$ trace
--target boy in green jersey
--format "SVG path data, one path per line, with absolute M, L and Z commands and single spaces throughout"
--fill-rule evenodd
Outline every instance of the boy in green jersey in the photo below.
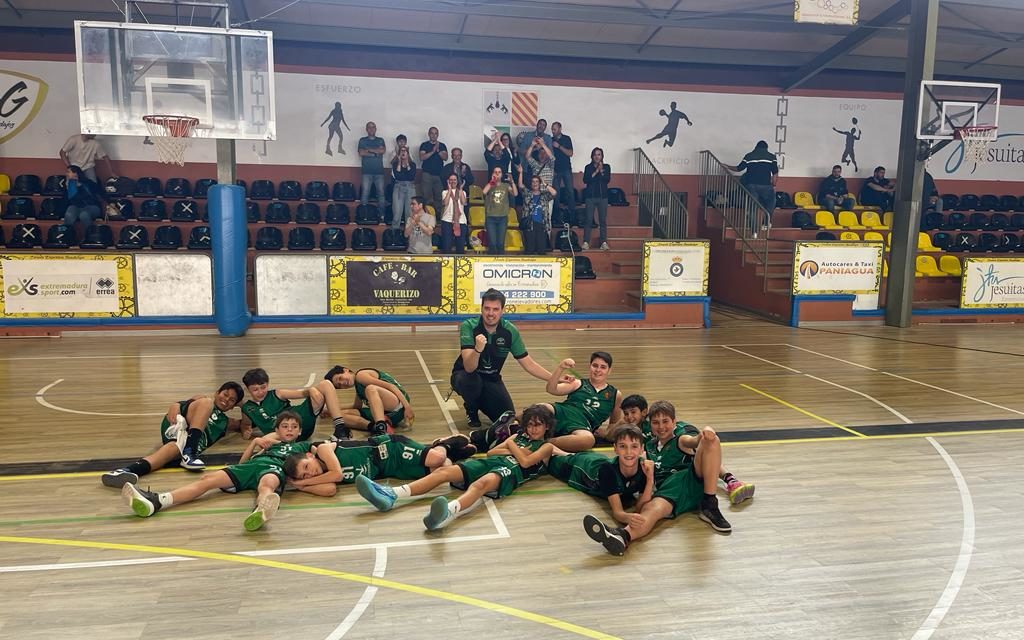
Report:
M 629 544 L 649 534 L 659 520 L 672 518 L 689 511 L 698 510 L 698 517 L 717 531 L 725 533 L 731 532 L 731 525 L 720 513 L 715 494 L 722 456 L 720 442 L 716 433 L 709 427 L 699 430 L 696 435 L 688 434 L 685 426 L 676 424 L 674 406 L 666 401 L 657 401 L 651 405 L 649 413 L 653 438 L 645 446 L 647 458 L 654 462 L 655 489 L 652 500 L 643 507 L 638 514 L 633 514 L 627 526 L 611 528 L 592 515 L 585 516 L 583 523 L 585 530 L 592 539 L 603 544 L 607 551 L 615 555 L 623 555 Z M 687 459 L 686 449 L 695 451 L 694 457 Z
M 594 452 L 582 452 L 564 455 L 553 454 L 548 465 L 548 470 L 551 475 L 565 482 L 571 487 L 589 495 L 607 500 L 616 521 L 629 525 L 632 515 L 624 510 L 633 506 L 637 512 L 652 498 L 654 487 L 654 463 L 648 460 L 643 460 L 644 440 L 639 428 L 627 424 L 617 428 L 614 433 L 614 447 L 615 457 L 609 458 L 603 454 Z
M 317 385 L 300 389 L 269 389 L 269 375 L 263 368 L 248 370 L 243 376 L 242 381 L 250 398 L 242 405 L 241 410 L 246 419 L 263 435 L 272 434 L 276 417 L 281 411 L 289 410 L 299 414 L 301 425 L 300 441 L 308 440 L 313 434 L 320 414 L 326 408 L 337 426 L 339 422 L 343 425 L 342 410 L 332 383 L 327 380 L 320 381 Z M 296 405 L 291 405 L 292 400 L 301 402 Z
M 326 373 L 325 380 L 329 381 L 335 389 L 345 389 L 354 388 L 357 395 L 351 409 L 340 409 L 345 426 L 368 431 L 374 435 L 393 433 L 393 426 L 404 420 L 412 427 L 415 417 L 408 393 L 395 378 L 385 371 L 369 368 L 354 370 L 337 364 Z M 336 436 L 340 439 L 343 434 L 339 434 L 336 427 Z
M 140 477 L 166 466 L 178 465 L 190 471 L 203 471 L 206 463 L 199 457 L 203 451 L 225 436 L 228 431 L 241 431 L 247 440 L 250 436 L 238 419 L 230 418 L 225 414 L 242 401 L 245 392 L 237 382 L 226 382 L 213 394 L 197 396 L 171 404 L 160 426 L 160 436 L 163 444 L 157 451 L 123 467 L 101 475 L 102 484 L 109 487 L 120 488 L 129 482 L 136 484 Z
M 277 417 L 274 427 L 275 438 L 269 442 L 261 438 L 253 440 L 242 455 L 239 463 L 211 473 L 205 474 L 198 480 L 170 492 L 159 493 L 137 488 L 134 483 L 125 483 L 122 489 L 122 496 L 129 507 L 138 517 L 149 517 L 161 510 L 190 502 L 215 489 L 230 493 L 248 490 L 257 490 L 256 506 L 244 522 L 245 529 L 252 532 L 259 529 L 277 513 L 280 502 L 280 494 L 285 484 L 284 462 L 291 455 L 309 450 L 312 444 L 296 442 L 301 432 L 301 420 L 299 415 L 290 411 L 283 411 Z
M 542 473 L 555 447 L 545 440 L 549 437 L 554 425 L 554 414 L 544 405 L 534 405 L 523 411 L 524 432 L 509 437 L 503 444 L 489 450 L 487 458 L 466 460 L 454 465 L 443 467 L 416 481 L 393 488 L 381 485 L 366 477 L 355 480 L 360 495 L 380 511 L 390 511 L 397 499 L 420 495 L 446 483 L 465 491 L 458 499 L 451 501 L 440 495 L 432 501 L 430 509 L 423 521 L 428 530 L 441 530 L 453 520 L 474 508 L 484 497 L 499 498 L 512 494 L 518 487 Z
M 588 379 L 563 379 L 565 372 L 575 367 L 575 360 L 568 358 L 561 361 L 548 381 L 546 389 L 550 394 L 567 396 L 564 401 L 548 405 L 554 413 L 556 424 L 552 444 L 567 452 L 577 452 L 591 449 L 596 443 L 594 432 L 606 421 L 616 425 L 621 419 L 621 393 L 606 381 L 612 366 L 612 356 L 606 352 L 598 351 L 591 354 Z
M 476 451 L 466 436 L 461 434 L 435 440 L 431 445 L 424 445 L 401 435 L 386 434 L 371 437 L 367 440 L 344 440 L 316 444 L 305 454 L 291 456 L 285 463 L 284 470 L 295 488 L 320 495 L 334 496 L 337 484 L 350 484 L 365 476 L 369 478 L 390 477 L 409 480 L 421 478 L 438 468 L 472 456 Z
M 645 439 L 649 441 L 653 438 L 648 413 L 648 404 L 643 395 L 633 394 L 623 399 L 621 406 L 623 413 L 623 422 L 639 426 L 644 435 Z M 729 471 L 722 467 L 719 472 L 719 477 L 725 485 L 731 505 L 737 505 L 753 497 L 756 488 L 754 484 L 740 481 Z M 696 428 L 683 421 L 677 424 L 689 427 L 691 435 L 698 433 Z M 692 461 L 693 451 L 688 449 L 686 452 Z

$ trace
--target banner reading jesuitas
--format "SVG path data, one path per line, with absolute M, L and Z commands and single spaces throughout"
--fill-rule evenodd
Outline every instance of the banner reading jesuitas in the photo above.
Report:
M 960 308 L 1024 308 L 1024 258 L 967 258 L 964 263 L 961 285 Z
M 456 258 L 456 314 L 479 314 L 481 296 L 488 289 L 494 287 L 506 295 L 505 311 L 509 313 L 534 313 L 565 314 L 573 312 L 573 260 L 568 257 L 465 256 Z
M 792 290 L 794 295 L 865 294 L 877 293 L 881 287 L 883 243 L 845 242 L 797 242 L 795 251 Z
M 452 315 L 454 308 L 454 261 L 449 256 L 330 256 L 328 266 L 330 315 L 368 315 L 381 314 L 424 315 Z
M 695 241 L 644 241 L 643 277 L 642 290 L 645 297 L 706 296 L 708 289 L 709 240 Z
M 0 255 L 0 313 L 2 317 L 19 318 L 131 317 L 136 315 L 133 260 L 131 255 L 85 254 L 4 254 Z

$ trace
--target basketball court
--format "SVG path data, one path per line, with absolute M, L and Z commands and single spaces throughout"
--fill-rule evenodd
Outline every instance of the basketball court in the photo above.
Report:
M 674 401 L 682 418 L 721 431 L 727 468 L 758 486 L 755 499 L 725 512 L 735 528 L 730 536 L 717 535 L 691 513 L 667 523 L 616 559 L 582 532 L 583 514 L 610 516 L 603 505 L 545 476 L 508 498 L 488 503 L 439 534 L 424 532 L 425 499 L 379 514 L 346 485 L 333 500 L 286 492 L 281 512 L 262 532 L 245 534 L 240 523 L 251 508 L 249 496 L 214 495 L 143 521 L 128 513 L 116 491 L 99 486 L 99 471 L 153 448 L 153 427 L 166 403 L 262 365 L 279 385 L 300 386 L 335 363 L 385 368 L 408 386 L 418 417 L 408 436 L 425 441 L 465 425 L 460 410 L 443 400 L 453 354 L 448 333 L 380 334 L 375 341 L 345 333 L 310 336 L 259 334 L 229 342 L 212 337 L 81 337 L 54 343 L 15 340 L 0 359 L 8 396 L 4 420 L 27 426 L 10 435 L 0 456 L 0 572 L 4 573 L 3 635 L 21 638 L 50 637 L 72 626 L 80 637 L 345 637 L 572 637 L 885 637 L 1012 637 L 1014 609 L 1002 609 L 1020 593 L 1013 505 L 1021 475 L 1014 451 L 1021 444 L 1024 409 L 1014 388 L 995 379 L 1013 380 L 1022 367 L 1013 326 L 815 331 L 784 328 L 725 311 L 712 331 L 529 331 L 527 346 L 538 359 L 582 358 L 598 347 L 616 357 L 611 379 L 621 390 Z M 544 400 L 541 386 L 516 368 L 507 377 L 516 403 Z M 193 478 L 183 471 L 165 471 L 145 478 L 151 487 L 165 491 Z M 242 450 L 237 434 L 217 448 L 222 453 Z

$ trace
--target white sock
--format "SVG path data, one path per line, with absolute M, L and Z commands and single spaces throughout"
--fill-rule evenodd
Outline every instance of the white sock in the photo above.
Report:
M 395 493 L 398 498 L 408 498 L 412 496 L 411 491 L 408 484 L 404 484 L 394 489 Z
M 460 504 L 457 500 L 449 501 L 449 512 L 454 514 L 456 518 L 461 514 L 462 510 Z
M 162 493 L 158 493 L 157 496 L 161 507 L 168 507 L 173 505 L 173 498 L 171 492 L 166 492 Z

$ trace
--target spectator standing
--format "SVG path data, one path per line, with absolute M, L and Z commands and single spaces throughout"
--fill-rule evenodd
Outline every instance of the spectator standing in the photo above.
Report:
M 534 149 L 533 145 L 536 138 L 540 138 L 550 150 L 552 141 L 550 135 L 546 133 L 547 125 L 547 121 L 542 118 L 537 121 L 535 130 L 530 132 L 526 132 L 522 134 L 522 138 L 518 140 L 518 150 L 522 165 L 523 170 L 529 171 L 527 161 L 530 154 Z M 524 176 L 520 176 L 518 181 L 521 185 L 524 181 L 528 184 L 530 177 L 529 173 Z
M 585 211 L 583 224 L 584 234 L 582 249 L 589 250 L 590 246 L 591 231 L 595 210 L 598 215 L 600 246 L 602 250 L 610 250 L 607 240 L 607 225 L 608 187 L 611 176 L 610 165 L 605 164 L 603 160 L 603 149 L 596 147 L 591 152 L 591 162 L 585 168 L 583 172 Z
M 542 138 L 536 137 L 530 148 L 530 153 L 526 156 L 529 169 L 529 175 L 531 179 L 535 176 L 540 177 L 543 184 L 552 184 L 554 180 L 554 157 L 550 147 L 544 142 Z M 519 186 L 520 191 L 525 191 L 525 186 L 522 175 L 520 175 Z
M 500 134 L 496 132 L 487 146 L 485 150 L 485 159 L 487 163 L 488 176 L 495 167 L 500 167 L 506 179 L 512 175 L 512 160 L 514 151 L 511 147 L 510 136 L 506 133 Z
M 524 194 L 523 214 L 520 219 L 520 228 L 523 234 L 525 253 L 529 255 L 544 255 L 548 249 L 548 240 L 551 228 L 551 214 L 552 202 L 557 192 L 550 184 L 542 183 L 541 178 L 535 174 L 531 179 L 530 190 Z
M 425 210 L 423 198 L 416 196 L 412 196 L 410 202 L 410 215 L 405 225 L 404 234 L 408 240 L 408 253 L 413 254 L 429 254 L 433 253 L 432 237 L 436 224 L 436 218 Z
M 462 161 L 463 156 L 463 152 L 461 148 L 456 147 L 451 149 L 451 154 L 452 162 L 444 166 L 442 173 L 442 179 L 446 183 L 448 176 L 455 174 L 464 191 L 468 194 L 469 187 L 474 184 L 474 178 L 471 167 Z
M 59 151 L 59 155 L 66 167 L 75 166 L 79 167 L 84 177 L 99 185 L 99 182 L 95 167 L 97 160 L 104 160 L 108 178 L 117 177 L 109 157 L 95 135 L 87 134 L 76 134 L 69 137 Z
M 554 155 L 554 179 L 550 184 L 557 190 L 556 203 L 565 202 L 571 215 L 575 215 L 575 207 L 576 207 L 571 160 L 573 156 L 573 143 L 570 137 L 562 132 L 562 126 L 560 122 L 555 122 L 551 124 L 552 137 L 551 147 Z
M 853 207 L 853 202 L 849 195 L 847 184 L 845 180 L 842 176 L 842 166 L 837 164 L 833 166 L 831 174 L 822 181 L 819 187 L 818 194 L 818 202 L 821 207 L 829 209 L 835 212 L 842 210 L 849 210 Z
M 439 132 L 436 127 L 429 127 L 428 132 L 428 140 L 422 143 L 419 148 L 420 168 L 420 186 L 419 195 L 438 212 L 441 207 L 442 185 L 441 177 L 444 166 L 448 159 L 448 150 L 445 144 L 438 140 Z
M 892 182 L 885 177 L 886 169 L 882 166 L 877 166 L 874 171 L 873 176 L 866 180 L 860 192 L 861 205 L 880 208 L 883 212 L 892 210 L 895 186 Z
M 392 161 L 392 174 L 394 182 L 392 192 L 392 228 L 399 229 L 404 219 L 408 217 L 411 212 L 411 202 L 415 192 L 416 165 L 410 160 L 408 146 L 400 146 L 396 156 Z
M 469 232 L 465 213 L 467 198 L 464 186 L 460 183 L 455 173 L 448 174 L 446 188 L 442 196 L 441 239 L 441 245 L 442 253 L 452 253 L 453 247 L 456 254 L 464 254 Z
M 95 220 L 103 217 L 104 196 L 103 191 L 97 183 L 85 176 L 85 172 L 76 165 L 70 165 L 66 172 L 66 189 L 68 205 L 64 217 L 64 225 L 72 226 L 77 222 L 81 222 L 85 226 L 89 226 Z
M 361 137 L 357 148 L 362 164 L 361 199 L 361 204 L 365 205 L 368 203 L 371 185 L 375 186 L 378 204 L 385 202 L 383 157 L 386 151 L 386 145 L 383 139 L 376 136 L 377 126 L 371 121 L 366 123 L 367 136 Z
M 499 167 L 495 167 L 491 174 L 490 180 L 483 188 L 485 203 L 485 227 L 488 245 L 488 253 L 494 255 L 503 255 L 505 251 L 505 239 L 511 198 L 517 195 L 516 185 L 512 182 L 502 182 L 503 175 Z
M 735 167 L 729 167 L 734 171 L 745 172 L 742 182 L 767 212 L 767 220 L 761 224 L 770 226 L 775 206 L 775 188 L 779 172 L 777 157 L 768 150 L 768 142 L 761 140 L 755 146 L 753 150 L 745 155 L 740 163 Z M 755 218 L 749 221 L 754 238 L 758 230 L 758 222 Z

